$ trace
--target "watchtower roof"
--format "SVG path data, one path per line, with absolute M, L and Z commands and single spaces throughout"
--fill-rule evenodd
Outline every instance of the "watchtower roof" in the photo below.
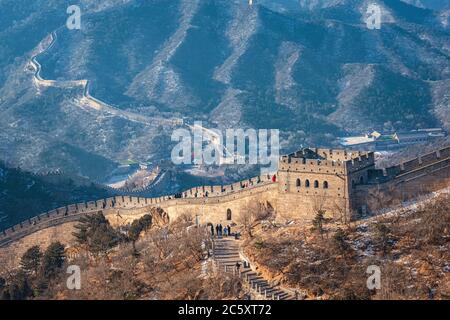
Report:
M 303 148 L 298 151 L 281 157 L 283 159 L 291 159 L 298 160 L 304 162 L 308 160 L 325 161 L 325 160 L 346 162 L 350 161 L 361 160 L 361 157 L 368 158 L 372 159 L 374 162 L 374 153 L 369 151 L 352 151 L 336 149 L 305 148 Z
M 324 160 L 326 159 L 322 156 L 321 156 L 315 151 L 309 148 L 303 148 L 287 156 L 291 158 L 302 159 L 320 160 Z

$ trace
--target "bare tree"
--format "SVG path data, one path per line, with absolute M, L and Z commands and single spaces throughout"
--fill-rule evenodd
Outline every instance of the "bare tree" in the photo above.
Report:
M 349 225 L 347 224 L 351 221 L 350 220 L 348 216 L 348 212 L 344 202 L 339 200 L 335 200 L 333 206 L 333 218 L 334 220 L 338 220 L 345 225 Z
M 379 185 L 376 189 L 373 189 L 369 190 L 368 198 L 367 201 L 369 208 L 372 212 L 378 211 L 382 208 L 386 207 L 388 203 L 389 198 L 387 196 L 386 191 L 381 189 Z
M 190 225 L 194 224 L 195 220 L 194 222 L 195 215 L 193 211 L 192 210 L 188 210 L 184 212 L 177 217 L 177 221 L 176 222 L 186 225 Z
M 250 238 L 253 237 L 252 230 L 257 222 L 269 218 L 273 212 L 272 208 L 267 205 L 260 202 L 248 202 L 243 208 L 240 214 L 237 219 L 237 222 L 242 225 L 243 228 Z
M 320 213 L 320 212 L 324 214 L 326 213 L 326 209 L 325 209 L 327 198 L 327 194 L 326 190 L 323 190 L 313 197 L 312 204 L 312 208 L 314 213 L 316 214 Z

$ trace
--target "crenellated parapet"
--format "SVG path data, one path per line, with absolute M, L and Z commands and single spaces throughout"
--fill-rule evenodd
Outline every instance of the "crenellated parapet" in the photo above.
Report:
M 410 175 L 417 171 L 423 170 L 423 169 L 431 166 L 435 166 L 441 162 L 444 162 L 450 159 L 450 146 L 442 149 L 434 151 L 420 156 L 411 160 L 392 166 L 382 169 L 383 176 L 388 178 L 393 179 L 406 175 Z
M 372 168 L 372 170 L 375 166 L 375 157 L 373 152 L 369 152 L 367 153 L 361 153 L 356 157 L 352 158 L 352 159 L 345 162 L 347 172 L 350 173 L 357 171 Z
M 227 194 L 234 193 L 244 190 L 245 188 L 249 188 L 257 186 L 261 184 L 272 183 L 273 175 L 267 174 L 269 175 L 263 175 L 240 181 L 229 185 L 217 186 L 201 186 L 192 188 L 181 193 L 179 197 L 184 198 L 210 197 L 220 196 L 223 196 Z
M 214 202 L 229 201 L 239 197 L 241 193 L 251 193 L 253 189 L 274 183 L 271 175 L 263 175 L 235 183 L 230 185 L 220 186 L 204 186 L 193 188 L 176 195 L 170 195 L 152 198 L 139 197 L 133 196 L 116 196 L 104 199 L 94 201 L 82 202 L 76 204 L 72 204 L 49 211 L 29 219 L 5 230 L 0 232 L 0 247 L 15 239 L 22 237 L 42 229 L 69 222 L 76 221 L 80 216 L 90 214 L 109 209 L 122 209 L 122 210 L 185 204 L 201 204 L 207 202 Z
M 315 148 L 307 148 L 285 156 L 280 157 L 279 169 L 283 171 L 300 172 L 309 173 L 307 172 L 318 173 L 335 173 L 340 174 L 349 173 L 373 166 L 375 165 L 375 160 L 374 153 L 372 152 L 357 151 L 349 152 L 345 150 L 323 149 Z
M 249 202 L 262 201 L 270 202 L 271 207 L 281 216 L 300 217 L 305 221 L 311 220 L 319 204 L 327 213 L 340 212 L 353 212 L 366 206 L 368 188 L 401 183 L 405 185 L 410 184 L 417 189 L 416 180 L 431 177 L 445 181 L 450 179 L 450 146 L 382 170 L 375 169 L 374 152 L 348 152 L 344 150 L 316 149 L 307 148 L 280 158 L 278 173 L 257 176 L 228 185 L 198 186 L 173 195 L 150 198 L 135 196 L 116 196 L 94 201 L 82 202 L 54 209 L 27 220 L 0 233 L 0 247 L 40 230 L 65 223 L 77 221 L 80 216 L 101 212 L 110 217 L 122 214 L 128 218 L 120 222 L 126 224 L 154 207 L 161 208 L 175 217 L 184 210 L 203 215 L 202 221 L 228 219 L 228 214 L 235 216 L 245 211 Z
M 306 173 L 310 172 L 315 173 L 339 173 L 343 174 L 345 169 L 345 164 L 341 161 L 326 160 L 316 159 L 294 158 L 288 157 L 287 156 L 281 158 L 279 165 L 279 170 L 283 171 L 298 172 L 302 172 Z

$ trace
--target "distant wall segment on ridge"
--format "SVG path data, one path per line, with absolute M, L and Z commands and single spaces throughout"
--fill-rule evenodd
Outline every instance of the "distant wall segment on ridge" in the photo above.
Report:
M 450 147 L 423 155 L 411 160 L 383 169 L 375 170 L 373 179 L 370 183 L 362 185 L 357 185 L 353 190 L 351 200 L 356 213 L 364 214 L 366 212 L 373 212 L 379 210 L 379 203 L 383 202 L 395 204 L 415 197 L 420 194 L 424 194 L 450 186 Z

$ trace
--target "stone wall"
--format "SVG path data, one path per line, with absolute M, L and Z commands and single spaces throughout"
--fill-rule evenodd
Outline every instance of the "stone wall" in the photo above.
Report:
M 0 247 L 0 267 L 4 267 L 0 272 L 7 270 L 12 267 L 16 267 L 19 263 L 22 256 L 29 248 L 35 245 L 39 245 L 43 251 L 54 241 L 59 241 L 65 245 L 70 247 L 76 242 L 72 234 L 76 222 L 72 221 L 46 228 L 27 234 L 27 236 L 20 238 Z
M 247 207 L 248 203 L 260 202 L 269 203 L 275 207 L 277 202 L 278 187 L 276 183 L 266 183 L 252 188 L 248 187 L 233 193 L 218 197 L 190 198 L 174 198 L 159 202 L 153 202 L 148 199 L 146 204 L 145 199 L 129 197 L 116 197 L 85 204 L 73 205 L 52 211 L 49 215 L 42 214 L 40 224 L 33 225 L 34 218 L 22 224 L 22 228 L 16 226 L 14 231 L 8 229 L 7 236 L 0 237 L 0 259 L 11 259 L 17 264 L 20 258 L 27 249 L 36 244 L 45 249 L 52 241 L 59 241 L 69 247 L 74 244 L 73 227 L 81 216 L 98 212 L 102 212 L 109 221 L 113 227 L 126 225 L 152 211 L 156 206 L 168 212 L 170 221 L 173 221 L 183 214 L 197 215 L 199 223 L 204 224 L 210 223 L 227 225 L 237 221 L 238 217 Z M 231 219 L 229 219 L 228 213 L 231 213 Z
M 130 196 L 119 196 L 61 207 L 32 218 L 0 233 L 0 247 L 6 247 L 25 238 L 34 239 L 34 234 L 44 230 L 53 230 L 56 226 L 73 223 L 78 220 L 80 216 L 102 211 L 114 226 L 125 225 L 151 211 L 152 208 L 159 207 L 167 212 L 171 221 L 186 213 L 197 217 L 200 223 L 219 223 L 226 224 L 237 221 L 237 217 L 248 208 L 248 204 L 259 202 L 272 206 L 280 219 L 295 219 L 309 222 L 319 210 L 324 210 L 328 216 L 349 216 L 359 211 L 371 210 L 371 198 L 380 190 L 385 193 L 385 198 L 394 197 L 401 200 L 412 197 L 419 192 L 426 192 L 450 185 L 450 148 L 446 148 L 383 170 L 375 170 L 373 153 L 348 153 L 336 150 L 317 149 L 318 153 L 338 160 L 300 159 L 289 156 L 282 157 L 277 174 L 256 177 L 225 186 L 199 186 L 175 195 L 152 198 L 146 198 Z M 379 175 L 375 183 L 369 180 L 369 173 Z
M 161 204 L 160 207 L 168 213 L 171 221 L 181 215 L 186 213 L 198 216 L 199 223 L 204 224 L 211 223 L 216 224 L 220 223 L 225 224 L 229 224 L 238 220 L 239 215 L 247 209 L 249 204 L 258 202 L 266 204 L 268 202 L 277 211 L 278 197 L 278 187 L 276 183 L 271 183 L 251 188 L 247 188 L 235 193 L 230 193 L 226 195 L 218 197 L 199 198 L 193 199 L 175 199 Z M 227 214 L 232 214 L 229 220 Z
M 152 198 L 148 198 L 129 196 L 117 196 L 90 202 L 74 204 L 58 208 L 29 219 L 17 225 L 0 232 L 0 247 L 5 246 L 28 235 L 47 228 L 78 220 L 80 216 L 101 211 L 117 226 L 127 224 L 147 213 L 153 207 L 160 207 L 166 209 L 172 219 L 185 212 L 197 213 L 209 206 L 211 210 L 211 218 L 211 222 L 220 221 L 218 204 L 231 202 L 235 200 L 254 196 L 265 192 L 267 187 L 273 184 L 271 175 L 264 175 L 226 186 L 205 186 L 194 188 L 195 192 L 183 192 L 180 198 L 175 195 Z M 240 205 L 233 206 L 235 214 Z M 204 214 L 208 213 L 207 209 Z
M 444 188 L 450 185 L 450 147 L 440 150 L 392 167 L 382 170 L 383 176 L 387 178 L 384 182 L 357 186 L 353 189 L 352 206 L 355 210 L 355 213 L 373 212 L 379 210 L 382 203 L 393 204 L 408 200 L 417 196 L 417 195 L 424 194 Z

